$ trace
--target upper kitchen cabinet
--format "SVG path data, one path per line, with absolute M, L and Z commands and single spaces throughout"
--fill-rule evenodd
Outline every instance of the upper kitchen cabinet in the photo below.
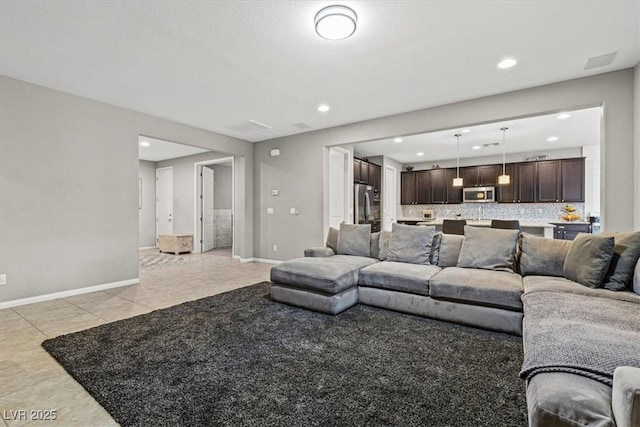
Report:
M 519 203 L 536 202 L 536 186 L 537 164 L 536 162 L 525 162 L 523 163 L 516 163 L 514 166 L 515 190 L 516 202 Z
M 453 179 L 457 177 L 457 172 L 455 168 L 450 169 L 445 169 L 445 184 L 446 190 L 445 199 L 445 203 L 452 204 L 458 204 L 462 202 L 462 187 L 453 187 Z
M 401 172 L 401 205 L 407 205 L 416 204 L 416 172 Z
M 377 191 L 381 191 L 381 167 L 372 163 L 368 163 L 368 184 L 372 186 Z
M 353 163 L 353 177 L 354 183 L 361 183 L 361 173 L 362 161 L 359 159 L 354 158 Z
M 515 168 L 514 164 L 505 164 L 505 174 L 510 176 L 510 184 L 497 185 L 497 201 L 501 203 L 517 203 L 516 185 Z M 500 165 L 499 173 L 502 174 L 502 168 Z
M 445 173 L 445 169 L 435 169 L 429 171 L 431 196 L 431 203 L 436 204 L 444 204 L 446 201 L 446 192 Z
M 463 179 L 464 187 L 476 187 L 495 186 L 497 183 L 497 178 L 499 174 L 499 165 L 483 165 L 481 166 L 477 166 L 465 167 L 461 169 L 461 176 Z
M 415 188 L 415 204 L 427 204 L 431 203 L 432 192 L 431 191 L 431 175 L 429 169 L 424 171 L 420 171 L 414 172 L 416 177 L 415 180 L 416 183 Z
M 560 202 L 560 161 L 556 160 L 549 160 L 547 161 L 542 161 L 538 162 L 537 199 L 538 202 Z
M 574 158 L 572 159 L 565 159 L 561 160 L 560 185 L 560 202 L 584 202 L 585 196 L 585 158 Z
M 372 163 L 360 159 L 354 158 L 353 169 L 354 183 L 359 183 L 369 185 L 378 191 L 381 189 L 381 167 Z

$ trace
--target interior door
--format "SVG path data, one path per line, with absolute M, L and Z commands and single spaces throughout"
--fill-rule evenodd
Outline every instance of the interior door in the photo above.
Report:
M 214 171 L 207 167 L 202 167 L 202 174 L 201 172 L 202 182 L 201 188 L 202 212 L 201 218 L 202 224 L 202 253 L 214 249 Z
M 384 206 L 383 215 L 384 230 L 391 231 L 393 222 L 395 222 L 396 216 L 397 178 L 397 172 L 395 168 L 388 166 L 385 169 L 383 193 L 383 202 Z
M 164 234 L 173 234 L 173 169 L 170 167 L 156 170 L 156 244 L 158 241 L 158 236 Z
M 346 198 L 347 190 L 345 182 L 347 177 L 346 171 L 345 154 L 341 151 L 332 148 L 330 149 L 329 170 L 329 226 L 338 228 L 342 222 L 346 222 Z

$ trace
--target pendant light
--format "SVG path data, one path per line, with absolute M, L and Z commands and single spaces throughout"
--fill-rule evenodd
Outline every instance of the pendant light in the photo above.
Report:
M 460 169 L 459 162 L 459 140 L 461 135 L 460 133 L 454 135 L 457 139 L 457 171 L 456 178 L 453 179 L 453 186 L 456 187 L 462 187 L 463 185 L 463 179 L 460 177 L 459 172 L 459 167 Z
M 505 138 L 506 131 L 509 127 L 503 127 L 500 129 L 503 133 L 503 140 L 502 144 L 503 150 L 503 158 L 502 173 L 503 174 L 498 177 L 498 184 L 501 185 L 506 185 L 510 184 L 510 176 L 506 174 L 505 167 L 506 145 L 505 147 L 506 141 L 506 136 Z

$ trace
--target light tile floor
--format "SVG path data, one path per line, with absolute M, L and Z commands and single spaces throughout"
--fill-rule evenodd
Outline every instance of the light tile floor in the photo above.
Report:
M 59 426 L 108 426 L 117 425 L 109 415 L 41 346 L 42 341 L 49 338 L 81 330 L 117 320 L 138 315 L 267 280 L 272 265 L 260 263 L 242 263 L 232 259 L 230 249 L 217 249 L 203 254 L 184 254 L 179 256 L 189 258 L 184 264 L 171 264 L 140 272 L 140 284 L 0 310 L 0 418 L 0 426 L 44 425 Z M 56 410 L 56 421 L 34 421 L 31 417 L 30 410 Z M 26 420 L 16 415 L 18 410 L 26 410 Z

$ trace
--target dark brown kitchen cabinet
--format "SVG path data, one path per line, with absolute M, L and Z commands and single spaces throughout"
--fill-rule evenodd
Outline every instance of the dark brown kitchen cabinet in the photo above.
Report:
M 497 185 L 497 201 L 501 203 L 517 203 L 516 185 L 515 183 L 516 179 L 515 172 L 515 168 L 514 164 L 506 164 L 505 166 L 504 173 L 510 176 L 510 184 Z M 500 166 L 499 173 L 501 176 L 503 173 L 501 164 Z
M 361 161 L 360 176 L 360 182 L 364 184 L 369 184 L 369 172 L 368 163 L 364 161 Z
M 460 175 L 463 179 L 463 187 L 473 187 L 478 186 L 479 178 L 478 173 L 478 169 L 477 165 L 472 167 L 465 167 L 460 169 Z
M 424 171 L 419 171 L 415 172 L 416 176 L 416 183 L 415 187 L 416 191 L 415 200 L 416 204 L 427 204 L 431 203 L 431 184 L 430 180 L 431 176 L 429 169 Z
M 585 158 L 574 158 L 572 159 L 565 159 L 561 160 L 560 175 L 560 202 L 584 202 L 585 194 Z
M 431 203 L 436 204 L 444 204 L 446 201 L 446 194 L 445 173 L 445 169 L 435 169 L 429 171 L 430 181 Z
M 547 161 L 540 161 L 537 165 L 538 170 L 537 173 L 538 178 L 537 183 L 537 202 L 560 202 L 560 186 L 561 162 L 558 160 L 549 160 Z
M 536 202 L 536 179 L 537 163 L 534 162 L 515 163 L 515 192 L 517 202 L 521 203 Z
M 574 240 L 578 233 L 591 233 L 592 229 L 591 224 L 581 223 L 577 224 L 569 223 L 554 223 L 554 239 L 565 240 Z
M 463 183 L 464 187 L 474 187 L 495 186 L 497 183 L 497 177 L 499 173 L 498 165 L 483 165 L 481 166 L 474 166 L 461 168 L 461 176 L 463 179 Z
M 450 169 L 445 169 L 445 178 L 446 196 L 445 203 L 454 204 L 458 204 L 462 202 L 462 187 L 453 187 L 453 179 L 457 177 L 457 172 L 455 168 Z
M 372 186 L 376 191 L 380 192 L 381 188 L 381 167 L 375 164 L 369 163 L 368 166 L 368 184 Z
M 415 204 L 415 172 L 401 172 L 401 205 L 408 205 Z
M 361 181 L 361 169 L 362 161 L 359 159 L 354 159 L 353 164 L 353 177 L 354 183 L 360 183 Z

